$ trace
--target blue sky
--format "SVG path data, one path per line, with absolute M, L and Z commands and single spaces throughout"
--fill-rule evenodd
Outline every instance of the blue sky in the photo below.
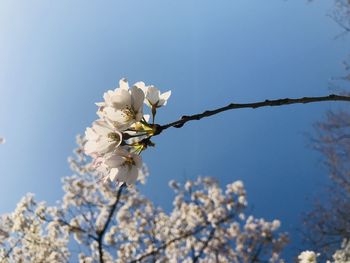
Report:
M 195 113 L 232 102 L 247 102 L 286 97 L 315 96 L 327 94 L 331 77 L 343 75 L 342 61 L 348 54 L 348 38 L 334 39 L 341 29 L 327 16 L 332 7 L 331 1 L 320 0 L 310 3 L 301 0 L 291 1 L 274 0 L 269 2 L 248 0 L 229 1 L 187 0 L 170 1 L 162 0 L 130 1 L 0 1 L 0 135 L 5 136 L 8 142 L 0 147 L 0 167 L 1 171 L 0 212 L 12 211 L 18 200 L 27 192 L 35 192 L 38 198 L 54 202 L 62 195 L 60 178 L 71 174 L 66 161 L 75 146 L 75 135 L 84 131 L 96 117 L 94 103 L 101 100 L 103 92 L 116 86 L 120 78 L 127 77 L 131 83 L 141 80 L 155 85 L 164 91 L 172 89 L 172 96 L 167 106 L 158 113 L 158 121 L 162 123 L 178 119 L 181 115 Z M 152 174 L 142 191 L 158 204 L 169 210 L 172 196 L 166 185 L 170 179 L 185 180 L 201 175 L 213 176 L 223 184 L 236 180 L 244 180 L 252 213 L 269 219 L 278 218 L 282 220 L 283 229 L 292 233 L 294 241 L 290 248 L 299 247 L 296 228 L 300 225 L 301 214 L 309 208 L 310 199 L 317 197 L 328 179 L 319 154 L 311 149 L 305 133 L 312 132 L 313 123 L 322 118 L 326 110 L 339 107 L 342 103 L 328 103 L 290 106 L 281 108 L 247 109 L 228 112 L 199 122 L 190 123 L 183 128 L 168 130 L 154 140 L 157 146 L 144 153 L 144 159 Z

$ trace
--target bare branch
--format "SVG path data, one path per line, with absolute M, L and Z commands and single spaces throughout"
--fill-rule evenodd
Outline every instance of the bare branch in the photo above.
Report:
M 212 110 L 208 110 L 201 113 L 188 116 L 182 116 L 182 118 L 178 120 L 164 125 L 160 125 L 156 126 L 156 130 L 155 135 L 159 134 L 165 130 L 171 127 L 177 128 L 181 128 L 184 124 L 190 121 L 197 120 L 215 115 L 225 111 L 236 109 L 249 108 L 255 109 L 257 108 L 271 106 L 281 106 L 293 104 L 302 104 L 318 102 L 329 101 L 346 101 L 350 102 L 350 96 L 347 96 L 331 94 L 327 96 L 314 97 L 290 98 L 271 100 L 267 100 L 259 102 L 251 103 L 241 103 L 243 104 L 236 103 L 232 103 L 226 106 Z
M 119 203 L 121 194 L 124 187 L 125 189 L 126 185 L 124 182 L 119 188 L 117 194 L 115 201 L 112 205 L 110 210 L 106 221 L 102 230 L 97 233 L 98 234 L 97 243 L 98 241 L 99 258 L 101 263 L 103 263 L 104 262 L 103 257 L 103 238 L 106 232 L 116 209 Z
M 205 240 L 203 245 L 199 252 L 198 253 L 193 259 L 193 263 L 197 263 L 199 259 L 203 254 L 204 251 L 207 247 L 209 243 L 212 239 L 214 236 L 216 228 L 212 228 L 207 239 Z

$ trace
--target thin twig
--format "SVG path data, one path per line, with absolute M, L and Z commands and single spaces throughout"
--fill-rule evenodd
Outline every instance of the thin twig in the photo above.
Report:
M 289 98 L 272 100 L 268 100 L 252 103 L 232 103 L 226 106 L 212 110 L 207 110 L 202 113 L 186 116 L 182 116 L 182 118 L 176 121 L 163 125 L 157 125 L 155 135 L 159 134 L 165 130 L 171 127 L 177 128 L 181 128 L 184 124 L 190 121 L 197 120 L 215 115 L 222 112 L 235 109 L 250 108 L 254 109 L 262 107 L 273 106 L 281 106 L 293 104 L 302 104 L 318 102 L 329 101 L 346 101 L 350 102 L 350 96 L 345 96 L 339 95 L 331 94 L 327 96 L 315 97 Z

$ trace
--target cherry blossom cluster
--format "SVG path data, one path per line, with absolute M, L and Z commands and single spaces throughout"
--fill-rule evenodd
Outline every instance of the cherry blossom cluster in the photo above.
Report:
M 243 182 L 237 181 L 227 184 L 223 189 L 214 179 L 207 177 L 200 177 L 195 180 L 181 183 L 172 180 L 169 184 L 175 195 L 171 211 L 163 210 L 141 194 L 136 187 L 117 187 L 111 182 L 96 181 L 94 166 L 84 154 L 83 146 L 76 150 L 77 158 L 70 159 L 71 166 L 76 174 L 63 179 L 64 196 L 61 201 L 51 207 L 42 202 L 37 202 L 31 194 L 21 200 L 14 212 L 0 218 L 0 262 L 79 262 L 83 263 L 102 262 L 235 262 L 283 262 L 280 257 L 281 252 L 288 241 L 286 234 L 279 232 L 280 224 L 278 220 L 267 221 L 246 214 L 247 196 Z M 144 182 L 148 172 L 144 167 L 138 179 Z M 79 137 L 80 143 L 86 143 Z
M 298 257 L 298 262 L 301 263 L 317 263 L 317 256 L 318 258 L 319 254 L 317 254 L 313 251 L 306 250 L 306 251 L 301 252 L 299 256 Z
M 149 146 L 153 145 L 150 139 L 156 132 L 156 127 L 154 124 L 157 109 L 166 105 L 172 91 L 162 93 L 155 87 L 151 85 L 147 86 L 142 82 L 137 82 L 130 88 L 127 79 L 121 79 L 119 83 L 119 87 L 114 90 L 110 90 L 103 94 L 104 101 L 96 104 L 98 108 L 97 114 L 99 119 L 93 122 L 92 127 L 87 128 L 85 133 L 87 141 L 84 148 L 86 154 L 90 155 L 94 160 L 95 167 L 105 179 L 122 183 L 133 184 L 135 183 L 140 172 L 142 165 L 140 153 Z M 152 123 L 150 123 L 150 115 L 144 115 L 144 103 L 150 108 L 152 119 Z
M 350 244 L 349 240 L 345 239 L 344 239 L 342 244 L 340 248 L 335 251 L 332 256 L 332 260 L 327 260 L 326 263 L 345 263 L 350 262 Z M 321 262 L 316 259 L 322 254 L 307 250 L 300 253 L 298 257 L 298 262 L 301 263 L 314 263 Z
M 69 240 L 69 235 L 65 228 L 56 221 L 46 222 L 47 217 L 57 217 L 57 209 L 48 207 L 44 202 L 39 203 L 35 201 L 33 194 L 28 194 L 21 199 L 13 213 L 2 215 L 0 218 L 0 262 L 4 263 L 17 262 L 68 262 L 69 256 L 70 255 L 68 246 Z
M 332 263 L 339 263 L 346 262 L 350 262 L 350 242 L 348 239 L 344 239 L 340 249 L 336 250 L 336 252 L 332 255 L 333 259 Z

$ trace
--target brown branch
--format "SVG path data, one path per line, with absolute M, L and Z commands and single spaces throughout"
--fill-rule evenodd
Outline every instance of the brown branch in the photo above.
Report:
M 181 128 L 184 124 L 190 121 L 197 120 L 215 115 L 222 112 L 235 109 L 250 108 L 254 109 L 262 107 L 273 106 L 281 106 L 293 104 L 302 104 L 318 102 L 329 101 L 346 101 L 350 102 L 350 96 L 346 96 L 331 94 L 327 96 L 315 97 L 290 98 L 271 100 L 267 100 L 259 102 L 251 103 L 232 103 L 226 106 L 212 110 L 208 110 L 201 113 L 188 116 L 182 116 L 179 120 L 163 125 L 156 125 L 154 130 L 156 130 L 154 135 L 158 135 L 165 130 L 171 127 L 177 128 Z
M 188 237 L 196 234 L 202 231 L 207 226 L 203 226 L 194 231 L 190 231 L 181 236 L 175 238 L 163 244 L 154 250 L 151 251 L 142 255 L 135 260 L 131 261 L 131 263 L 141 262 L 144 259 L 150 256 L 152 256 L 156 255 L 173 243 L 177 241 L 179 241 Z
M 102 263 L 104 262 L 103 257 L 103 238 L 107 230 L 115 211 L 119 203 L 121 194 L 124 187 L 125 189 L 126 185 L 124 182 L 119 188 L 117 194 L 116 198 L 110 209 L 107 219 L 102 229 L 103 230 L 98 231 L 98 236 L 97 240 L 98 244 L 99 256 L 100 263 Z
M 193 263 L 197 263 L 199 259 L 203 254 L 204 250 L 205 250 L 214 236 L 216 229 L 217 228 L 212 228 L 212 229 L 209 234 L 208 238 L 204 241 L 204 243 L 202 247 L 198 253 L 192 260 Z
M 143 262 L 142 261 L 142 260 L 147 258 L 147 257 L 156 255 L 173 243 L 181 240 L 199 233 L 211 224 L 212 223 L 206 222 L 207 223 L 203 225 L 194 230 L 190 231 L 187 232 L 182 235 L 172 239 L 159 246 L 159 247 L 155 249 L 140 256 L 136 259 L 131 261 L 131 263 Z M 226 222 L 226 221 L 231 219 L 236 215 L 232 214 L 231 214 L 226 217 L 223 218 L 216 223 L 217 224 L 219 225 Z
M 5 261 L 5 259 L 10 259 L 10 256 L 12 252 L 15 248 L 21 241 L 21 239 L 18 239 L 13 246 L 9 248 L 9 249 L 3 257 L 2 256 L 1 263 L 4 263 Z
M 72 226 L 68 221 L 63 218 L 54 219 L 50 218 L 48 218 L 44 216 L 37 215 L 39 219 L 40 219 L 48 223 L 55 222 L 59 223 L 59 224 L 67 226 L 69 229 L 69 231 L 76 232 L 80 232 L 85 234 L 90 238 L 97 241 L 97 237 L 96 237 L 88 232 L 87 230 L 80 228 L 82 227 L 76 226 Z M 31 212 L 34 213 L 35 213 L 33 210 L 29 209 L 27 210 Z
M 76 232 L 80 232 L 85 234 L 90 238 L 94 239 L 92 240 L 97 240 L 97 237 L 96 237 L 88 232 L 87 230 L 80 228 L 82 227 L 77 226 L 73 226 L 69 223 L 63 219 L 51 220 L 51 221 L 44 219 L 47 222 L 51 222 L 56 221 L 60 224 L 67 226 L 69 229 L 69 231 Z

